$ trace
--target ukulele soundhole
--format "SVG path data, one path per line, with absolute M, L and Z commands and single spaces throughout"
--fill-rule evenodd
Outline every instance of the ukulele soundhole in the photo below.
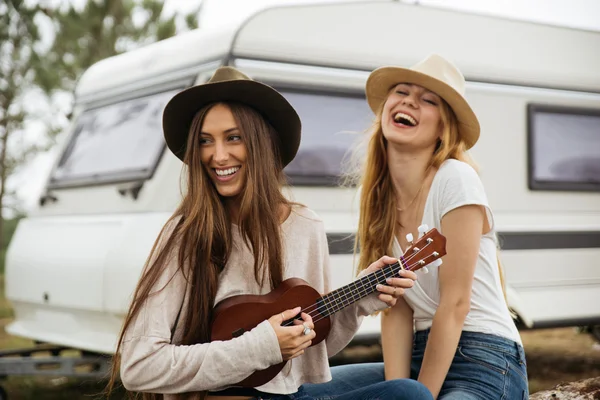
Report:
M 232 332 L 232 337 L 235 338 L 240 336 L 246 331 L 242 328 L 240 328 Z

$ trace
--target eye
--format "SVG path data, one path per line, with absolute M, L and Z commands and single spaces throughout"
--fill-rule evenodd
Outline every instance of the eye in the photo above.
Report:
M 424 99 L 425 102 L 435 106 L 437 106 L 437 102 L 434 100 L 428 99 Z
M 228 138 L 229 141 L 241 141 L 242 139 L 240 135 L 230 135 Z
M 209 139 L 205 137 L 201 137 L 199 140 L 200 145 L 202 145 L 210 143 L 210 139 Z
M 406 91 L 402 90 L 396 90 L 396 93 L 402 95 L 406 96 L 409 94 Z

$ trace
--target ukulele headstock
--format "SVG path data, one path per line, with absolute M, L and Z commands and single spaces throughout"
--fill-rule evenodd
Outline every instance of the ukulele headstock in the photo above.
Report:
M 441 259 L 446 253 L 446 238 L 435 228 L 427 231 L 427 225 L 422 225 L 418 228 L 421 235 L 417 242 L 412 243 L 412 235 L 406 235 L 411 245 L 405 252 L 402 257 L 407 270 L 416 271 L 428 265 L 437 266 L 441 265 Z

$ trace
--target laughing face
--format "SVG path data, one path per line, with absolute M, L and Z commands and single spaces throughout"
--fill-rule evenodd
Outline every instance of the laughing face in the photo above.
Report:
M 217 104 L 208 111 L 203 120 L 200 137 L 200 153 L 203 166 L 218 192 L 222 196 L 231 198 L 237 196 L 241 193 L 245 183 L 245 170 L 247 155 L 247 150 L 243 138 L 243 133 L 239 128 L 231 111 L 226 105 Z
M 384 137 L 391 143 L 418 148 L 426 148 L 435 145 L 442 133 L 440 107 L 442 100 L 438 95 L 418 85 L 401 83 L 395 87 L 385 102 L 382 115 L 382 129 Z

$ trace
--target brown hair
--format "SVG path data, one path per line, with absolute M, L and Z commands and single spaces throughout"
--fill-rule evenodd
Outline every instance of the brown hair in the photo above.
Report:
M 131 324 L 163 273 L 168 259 L 172 255 L 177 255 L 178 267 L 187 281 L 189 288 L 189 300 L 186 315 L 181 315 L 183 333 L 181 344 L 187 345 L 210 342 L 212 313 L 218 285 L 218 276 L 226 264 L 232 248 L 231 220 L 224 204 L 224 200 L 215 189 L 201 162 L 200 147 L 200 132 L 205 116 L 216 103 L 204 107 L 196 115 L 191 123 L 184 162 L 187 167 L 187 190 L 180 204 L 163 228 L 151 251 L 142 276 L 134 293 L 133 301 L 126 316 L 113 361 L 113 366 L 107 392 L 112 391 L 119 372 L 121 344 L 126 330 Z M 280 234 L 280 214 L 272 211 L 290 204 L 280 191 L 284 181 L 282 164 L 277 143 L 278 137 L 273 127 L 255 110 L 245 105 L 234 103 L 224 103 L 231 111 L 242 134 L 242 138 L 247 150 L 245 185 L 241 194 L 238 227 L 245 243 L 254 255 L 254 273 L 256 281 L 262 286 L 267 278 L 272 289 L 280 284 L 283 276 L 283 252 Z M 144 393 L 140 395 L 145 400 L 161 399 L 163 395 Z M 195 397 L 204 398 L 207 392 L 191 394 Z M 163 238 L 168 227 L 173 227 L 168 237 Z M 177 398 L 186 399 L 186 394 L 180 394 Z
M 381 118 L 383 109 L 383 102 L 377 115 L 367 146 L 366 157 L 361 169 L 354 174 L 354 183 L 361 187 L 358 232 L 355 243 L 355 253 L 360 248 L 358 267 L 358 272 L 363 270 L 383 255 L 391 254 L 397 216 L 396 204 L 393 194 L 395 190 L 393 186 L 388 166 L 387 141 L 383 135 Z M 441 113 L 442 135 L 432 155 L 430 166 L 438 169 L 446 159 L 456 159 L 467 163 L 477 170 L 477 166 L 467 152 L 466 144 L 459 134 L 459 126 L 454 112 L 446 102 L 442 100 L 440 109 Z M 502 269 L 499 263 L 499 271 L 502 286 L 504 290 L 504 280 Z

